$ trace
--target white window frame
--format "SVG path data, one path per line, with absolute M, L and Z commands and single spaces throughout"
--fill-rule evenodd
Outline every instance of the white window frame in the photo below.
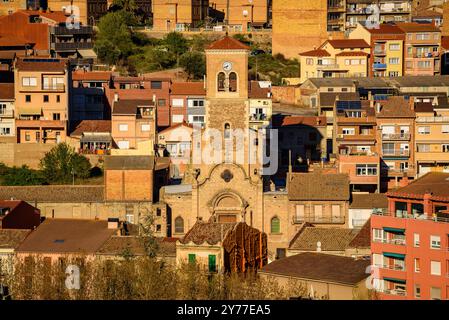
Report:
M 122 132 L 126 132 L 130 129 L 129 128 L 128 124 L 119 124 L 119 131 Z
M 413 238 L 414 247 L 420 247 L 420 234 L 416 233 L 414 233 Z
M 149 124 L 141 124 L 141 131 L 144 132 L 149 132 L 151 129 L 151 125 Z
M 436 235 L 431 235 L 430 238 L 430 248 L 433 249 L 441 249 L 441 237 Z
M 433 275 L 437 276 L 441 276 L 441 262 L 439 261 L 431 260 L 430 263 L 430 274 Z

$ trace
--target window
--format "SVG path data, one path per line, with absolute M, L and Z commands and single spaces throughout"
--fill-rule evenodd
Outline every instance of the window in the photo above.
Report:
M 172 118 L 172 122 L 175 123 L 182 123 L 184 120 L 184 116 L 182 115 L 173 115 Z
M 151 89 L 161 89 L 162 87 L 162 81 L 151 81 Z
M 28 103 L 31 102 L 31 95 L 26 95 L 25 97 L 25 101 Z
M 134 224 L 134 214 L 126 214 L 125 217 L 126 221 L 131 224 Z
M 437 236 L 431 235 L 430 240 L 431 245 L 430 245 L 432 249 L 440 249 L 441 247 L 441 241 L 440 236 Z
M 339 219 L 341 214 L 340 212 L 341 210 L 340 205 L 332 205 L 332 217 L 333 221 L 335 219 Z
M 156 227 L 156 232 L 161 232 L 162 228 L 163 227 L 159 224 L 157 224 Z
M 280 233 L 280 219 L 277 217 L 273 217 L 271 220 L 271 232 L 272 234 L 276 234 Z
M 389 71 L 388 76 L 391 77 L 397 77 L 399 76 L 399 72 L 397 71 Z
M 276 248 L 276 259 L 281 259 L 286 257 L 286 249 L 284 248 Z
M 184 222 L 183 218 L 178 216 L 175 220 L 175 233 L 181 234 L 184 233 Z
M 442 152 L 449 152 L 449 144 L 442 144 Z
M 190 122 L 195 123 L 204 123 L 204 116 L 192 116 L 191 120 L 192 118 L 192 121 Z
M 192 107 L 204 107 L 204 100 L 200 99 L 195 99 L 197 100 L 191 100 L 189 106 Z
M 215 272 L 217 271 L 216 264 L 216 255 L 209 255 L 208 258 L 208 266 L 209 272 Z
M 226 77 L 224 72 L 220 72 L 217 77 L 217 81 L 218 91 L 220 92 L 224 92 L 225 90 L 225 85 Z
M 420 152 L 430 152 L 430 145 L 428 144 L 417 144 L 417 151 Z
M 431 61 L 425 60 L 427 61 L 418 61 L 418 65 L 417 63 L 418 68 L 425 69 L 430 68 L 431 66 Z
M 416 36 L 416 40 L 429 40 L 430 38 L 430 34 L 428 33 L 417 33 Z
M 44 103 L 48 103 L 49 101 L 49 96 L 48 95 L 44 95 L 43 97 L 43 101 Z
M 373 164 L 357 164 L 356 167 L 356 175 L 359 176 L 377 176 L 377 165 Z
M 129 141 L 125 140 L 121 140 L 123 141 L 118 141 L 118 145 L 119 149 L 129 149 Z
M 161 208 L 157 208 L 156 211 L 156 216 L 161 217 L 162 213 L 162 212 Z
M 414 247 L 419 247 L 420 245 L 420 235 L 416 233 L 414 233 Z
M 229 91 L 232 92 L 236 92 L 237 90 L 237 74 L 235 72 L 231 72 L 229 75 Z
M 183 107 L 184 103 L 184 100 L 182 99 L 172 99 L 172 106 L 175 107 Z
M 430 290 L 430 296 L 431 300 L 441 300 L 441 288 L 437 287 L 431 287 Z
M 441 262 L 439 261 L 431 261 L 431 275 L 441 276 Z
M 6 113 L 6 108 L 7 110 L 6 104 L 0 104 L 0 115 L 1 115 Z
M 56 102 L 59 103 L 60 103 L 60 95 L 57 95 L 56 98 Z
M 296 205 L 295 220 L 298 222 L 302 222 L 304 219 L 304 205 Z
M 321 205 L 314 205 L 314 210 L 315 220 L 318 221 L 322 220 L 323 216 L 323 206 Z
M 119 124 L 119 131 L 124 132 L 128 131 L 128 124 Z
M 158 106 L 166 106 L 166 99 L 158 99 Z
M 385 155 L 395 154 L 394 153 L 394 143 L 383 143 L 382 146 L 382 150 Z
M 196 255 L 194 254 L 188 254 L 188 262 L 191 264 L 195 264 L 196 262 Z
M 398 58 L 389 58 L 389 64 L 396 65 L 398 65 L 400 63 L 400 59 Z
M 415 258 L 414 261 L 414 271 L 417 273 L 421 272 L 420 271 L 420 260 L 419 258 Z
M 400 44 L 394 43 L 396 44 L 390 44 L 389 46 L 389 50 L 392 51 L 399 51 L 400 49 Z
M 141 130 L 142 132 L 146 132 L 150 131 L 150 124 L 142 124 L 141 126 Z
M 449 125 L 442 125 L 442 130 L 441 128 L 442 133 L 449 133 Z
M 421 288 L 419 284 L 415 284 L 414 287 L 414 297 L 416 298 L 420 298 L 421 296 Z
M 430 126 L 422 126 L 418 127 L 418 133 L 421 134 L 430 134 Z
M 230 139 L 231 137 L 231 128 L 229 123 L 225 123 L 224 128 L 224 138 L 226 139 Z
M 354 135 L 355 133 L 355 129 L 353 128 L 343 128 L 342 131 L 343 135 Z
M 373 229 L 373 241 L 376 242 L 384 242 L 384 241 L 386 238 L 386 234 L 384 230 L 382 229 Z
M 53 120 L 60 120 L 60 113 L 53 113 Z
M 30 133 L 27 132 L 25 135 L 25 141 L 30 141 Z
M 28 88 L 28 86 L 32 87 L 37 86 L 37 79 L 34 77 L 23 77 L 22 80 L 22 86 L 27 86 Z

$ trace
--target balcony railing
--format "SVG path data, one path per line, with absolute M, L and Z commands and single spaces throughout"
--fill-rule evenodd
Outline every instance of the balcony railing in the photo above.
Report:
M 252 121 L 265 121 L 267 119 L 267 115 L 265 114 L 252 114 L 249 116 L 249 120 Z
M 5 117 L 4 118 L 8 117 L 9 118 L 14 117 L 14 111 L 12 110 L 5 110 L 7 111 L 0 112 L 0 118 L 1 118 Z
M 339 70 L 340 68 L 339 64 L 328 64 L 324 65 L 317 65 L 317 70 Z
M 374 69 L 385 69 L 387 68 L 387 64 L 383 63 L 374 63 Z
M 405 239 L 401 239 L 397 238 L 395 239 L 373 239 L 373 242 L 378 243 L 382 243 L 398 245 L 405 246 L 406 244 L 406 243 Z
M 394 213 L 385 211 L 383 212 L 373 212 L 373 215 L 380 216 L 384 216 L 395 217 L 401 219 L 413 219 L 425 221 L 429 221 L 445 223 L 449 223 L 449 215 L 446 216 L 448 217 L 436 216 L 429 216 L 423 213 L 418 213 L 412 214 L 401 212 Z
M 382 139 L 385 140 L 410 140 L 410 133 L 385 133 L 387 134 L 382 134 Z
M 70 50 L 74 51 L 78 49 L 92 49 L 93 47 L 93 42 L 61 42 L 57 43 L 54 43 L 54 49 L 57 51 Z
M 402 150 L 383 150 L 383 155 L 386 156 L 409 156 L 410 153 L 409 150 L 405 150 L 406 149 Z
M 56 35 L 73 35 L 78 34 L 76 35 L 82 34 L 86 34 L 88 35 L 93 33 L 93 28 L 90 26 L 79 26 L 78 28 L 74 28 L 70 29 L 64 26 L 63 27 L 59 26 L 56 26 L 51 28 L 51 32 Z
M 381 292 L 390 295 L 402 296 L 406 296 L 406 292 L 405 290 L 395 289 L 385 289 L 380 291 Z
M 45 85 L 45 83 L 42 87 L 42 90 L 53 91 L 64 91 L 65 89 L 65 85 L 63 84 L 51 84 Z
M 418 117 L 416 118 L 416 122 L 421 123 L 442 123 L 449 122 L 449 117 L 445 116 L 437 116 L 435 117 Z
M 405 266 L 403 266 L 399 264 L 390 265 L 384 264 L 380 265 L 378 264 L 374 266 L 383 269 L 393 270 L 400 271 L 406 271 Z
M 345 221 L 345 217 L 316 217 L 312 216 L 308 217 L 295 217 L 294 215 L 293 219 L 293 223 L 296 224 L 300 224 L 305 222 L 314 223 L 344 223 Z

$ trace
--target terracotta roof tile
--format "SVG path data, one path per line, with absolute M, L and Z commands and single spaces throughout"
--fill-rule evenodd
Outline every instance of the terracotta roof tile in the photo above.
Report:
M 0 199 L 18 199 L 33 203 L 34 201 L 43 202 L 102 202 L 104 199 L 103 192 L 104 194 L 104 186 L 76 186 L 64 185 L 62 186 L 51 185 L 47 186 L 2 186 L 0 189 Z
M 302 279 L 309 279 L 314 280 L 327 281 L 344 284 L 355 285 L 369 276 L 366 272 L 366 268 L 370 265 L 370 261 L 366 260 L 357 260 L 350 257 L 346 257 L 328 254 L 318 253 L 311 253 L 307 252 L 274 261 L 262 268 L 259 272 L 264 273 L 289 276 Z
M 112 72 L 98 71 L 94 71 L 90 72 L 86 71 L 75 71 L 73 72 L 72 73 L 72 80 L 79 81 L 110 81 L 112 77 Z
M 204 82 L 174 82 L 171 86 L 171 93 L 172 95 L 193 96 L 204 96 L 206 95 L 206 91 L 204 87 Z
M 351 197 L 351 201 L 350 206 L 351 209 L 362 209 L 383 208 L 387 208 L 388 204 L 387 197 L 385 194 L 379 193 L 375 193 L 361 194 L 353 193 Z
M 349 185 L 349 178 L 347 174 L 331 174 L 309 173 L 292 173 L 290 179 L 290 174 L 287 178 L 288 180 L 288 198 L 291 200 L 349 200 L 350 196 Z
M 335 228 L 323 228 L 311 226 L 307 226 L 298 232 L 294 240 L 290 244 L 289 249 L 307 251 L 317 251 L 317 242 L 321 242 L 321 251 L 344 251 L 357 232 L 353 229 Z
M 300 53 L 299 55 L 301 56 L 318 57 L 327 57 L 331 55 L 325 50 L 321 49 L 314 49 L 316 50 L 312 50 Z
M 120 114 L 132 115 L 137 113 L 137 107 L 140 106 L 153 106 L 154 102 L 150 99 L 121 99 L 118 101 L 113 103 L 113 111 L 113 115 Z
M 379 24 L 379 26 L 378 27 L 370 28 L 364 28 L 367 30 L 372 34 L 403 34 L 404 32 L 396 25 L 384 23 L 383 24 Z
M 110 133 L 111 131 L 111 120 L 82 120 L 77 124 L 75 128 L 70 135 L 73 136 L 80 136 L 84 133 L 88 132 L 90 133 L 94 132 L 101 133 Z
M 0 248 L 12 248 L 14 249 L 18 247 L 25 239 L 31 231 L 30 230 L 20 229 L 0 229 Z
M 272 121 L 274 127 L 298 126 L 314 126 L 312 127 L 321 126 L 326 126 L 327 121 L 325 116 L 292 116 L 278 115 L 274 115 Z
M 446 50 L 449 50 L 449 36 L 442 36 L 441 39 L 441 47 Z
M 422 32 L 426 31 L 429 32 L 440 32 L 440 31 L 434 24 L 428 23 L 428 24 L 412 22 L 407 22 L 409 23 L 399 23 L 397 24 L 400 29 L 407 33 Z
M 223 241 L 226 237 L 227 232 L 233 229 L 238 223 L 221 223 L 209 222 L 197 221 L 192 228 L 188 231 L 184 237 L 179 240 L 180 243 L 185 244 L 192 242 L 195 244 L 200 245 L 206 243 L 213 245 Z
M 337 39 L 333 40 L 328 40 L 327 42 L 337 49 L 352 48 L 368 48 L 370 47 L 368 43 L 364 40 L 362 39 Z
M 241 42 L 240 41 L 228 36 L 225 36 L 225 37 L 221 39 L 210 44 L 207 50 L 249 50 L 249 47 Z
M 34 15 L 42 16 L 43 17 L 47 19 L 52 20 L 57 23 L 65 23 L 70 16 L 61 11 L 41 11 L 43 12 L 36 10 L 20 10 L 20 12 L 25 14 L 29 16 Z
M 371 239 L 370 230 L 371 232 L 370 225 L 370 217 L 354 237 L 348 245 L 347 248 L 370 248 L 371 244 Z
M 342 52 L 335 55 L 337 56 L 368 56 L 368 53 L 360 51 L 349 51 L 347 52 Z
M 410 102 L 401 96 L 392 96 L 382 104 L 381 109 L 379 113 L 377 113 L 377 117 L 384 118 L 415 118 L 415 113 L 410 107 Z
M 433 197 L 441 197 L 447 199 L 449 198 L 449 173 L 431 172 L 413 181 L 408 185 L 393 191 L 388 192 L 386 196 L 400 196 L 417 198 L 421 199 L 426 192 L 431 192 Z
M 249 81 L 248 96 L 251 99 L 267 99 L 271 98 L 271 89 L 270 87 L 264 88 L 260 86 L 259 81 Z
M 16 62 L 15 67 L 20 71 L 37 71 L 58 72 L 64 72 L 68 65 L 68 59 L 53 59 L 33 57 L 34 58 L 18 58 Z
M 0 100 L 14 100 L 15 95 L 14 90 L 14 83 L 0 83 Z
M 147 239 L 142 237 L 132 236 L 116 236 L 114 235 L 105 242 L 100 248 L 97 252 L 97 254 L 106 255 L 111 255 L 118 256 L 122 255 L 126 252 L 130 252 L 132 254 L 136 256 L 141 256 L 146 255 L 145 245 L 144 243 Z M 156 238 L 155 241 L 157 241 L 158 247 L 158 256 L 164 256 L 168 257 L 172 256 L 176 256 L 176 242 L 177 238 Z

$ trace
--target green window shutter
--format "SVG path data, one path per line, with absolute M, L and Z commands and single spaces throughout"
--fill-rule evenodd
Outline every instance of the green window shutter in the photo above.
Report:
M 196 255 L 194 254 L 189 254 L 188 257 L 188 262 L 191 263 L 195 263 L 196 261 Z
M 209 272 L 216 272 L 216 256 L 214 255 L 209 255 Z
M 280 219 L 276 217 L 274 218 L 272 218 L 271 223 L 271 233 L 280 233 Z

